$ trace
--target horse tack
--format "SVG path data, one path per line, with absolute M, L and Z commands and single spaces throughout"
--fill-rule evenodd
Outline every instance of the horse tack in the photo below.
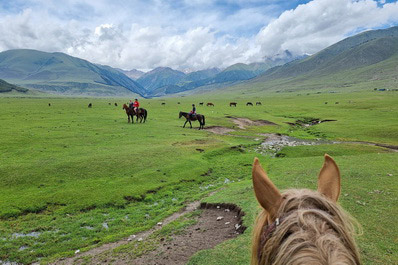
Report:
M 260 237 L 260 243 L 258 246 L 258 260 L 261 260 L 262 256 L 262 249 L 266 243 L 272 236 L 275 231 L 280 224 L 286 219 L 287 215 L 290 215 L 290 213 L 288 213 L 279 218 L 276 218 L 274 222 L 263 227 L 263 230 Z

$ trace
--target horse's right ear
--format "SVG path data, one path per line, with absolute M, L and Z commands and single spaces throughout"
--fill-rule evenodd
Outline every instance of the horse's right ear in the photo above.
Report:
M 324 163 L 318 177 L 318 191 L 323 194 L 330 199 L 336 203 L 339 197 L 341 185 L 340 182 L 341 181 L 340 172 L 338 167 L 334 160 L 329 155 L 325 154 L 324 159 Z
M 261 206 L 268 212 L 271 218 L 275 218 L 281 202 L 282 197 L 281 194 L 277 188 L 268 177 L 266 173 L 260 164 L 258 158 L 255 158 L 253 163 L 252 174 L 253 184 L 256 197 Z

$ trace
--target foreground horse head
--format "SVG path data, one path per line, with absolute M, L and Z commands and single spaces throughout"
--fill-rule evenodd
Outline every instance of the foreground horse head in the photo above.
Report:
M 252 265 L 263 265 L 267 264 L 280 265 L 317 264 L 321 265 L 332 264 L 346 264 L 354 265 L 361 264 L 357 247 L 353 238 L 355 231 L 354 221 L 341 207 L 336 204 L 340 194 L 340 174 L 339 169 L 333 159 L 325 154 L 325 161 L 318 177 L 318 191 L 291 189 L 281 194 L 261 166 L 257 158 L 255 158 L 252 172 L 255 195 L 263 210 L 257 218 L 254 230 L 252 249 Z

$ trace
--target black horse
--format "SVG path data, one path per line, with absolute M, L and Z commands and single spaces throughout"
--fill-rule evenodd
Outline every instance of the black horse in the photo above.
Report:
M 141 124 L 143 120 L 144 124 L 147 118 L 147 110 L 143 108 L 138 108 L 138 109 L 136 112 L 133 107 L 132 111 L 133 109 L 133 114 L 137 116 L 136 122 L 138 122 L 138 119 L 140 119 L 140 122 Z
M 199 120 L 197 121 L 200 123 L 199 130 L 202 129 L 204 129 L 205 121 L 205 116 L 200 114 L 198 114 L 190 115 L 189 113 L 180 111 L 179 113 L 179 117 L 180 119 L 183 115 L 186 119 L 186 120 L 183 126 L 184 129 L 187 122 L 189 122 L 190 126 L 190 128 L 192 128 L 192 124 L 191 121 Z

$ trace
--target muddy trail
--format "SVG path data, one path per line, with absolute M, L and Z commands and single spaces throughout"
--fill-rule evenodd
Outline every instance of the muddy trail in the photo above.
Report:
M 151 229 L 131 236 L 122 240 L 112 243 L 106 244 L 82 253 L 77 253 L 74 257 L 62 259 L 51 264 L 128 264 L 147 265 L 154 264 L 159 265 L 186 264 L 190 257 L 200 250 L 211 248 L 226 240 L 233 238 L 244 232 L 246 228 L 242 224 L 241 218 L 244 214 L 239 207 L 232 204 L 211 204 L 201 203 L 196 201 L 186 206 L 183 210 L 172 215 Z M 145 252 L 141 255 L 136 255 L 132 254 L 135 248 L 139 248 L 141 243 L 148 241 L 148 244 L 154 244 L 150 240 L 151 235 L 166 225 L 189 213 L 198 209 L 202 209 L 201 214 L 195 217 L 196 223 L 186 228 L 181 232 L 170 237 L 159 238 L 154 250 Z M 127 246 L 129 251 L 113 251 L 119 246 Z

